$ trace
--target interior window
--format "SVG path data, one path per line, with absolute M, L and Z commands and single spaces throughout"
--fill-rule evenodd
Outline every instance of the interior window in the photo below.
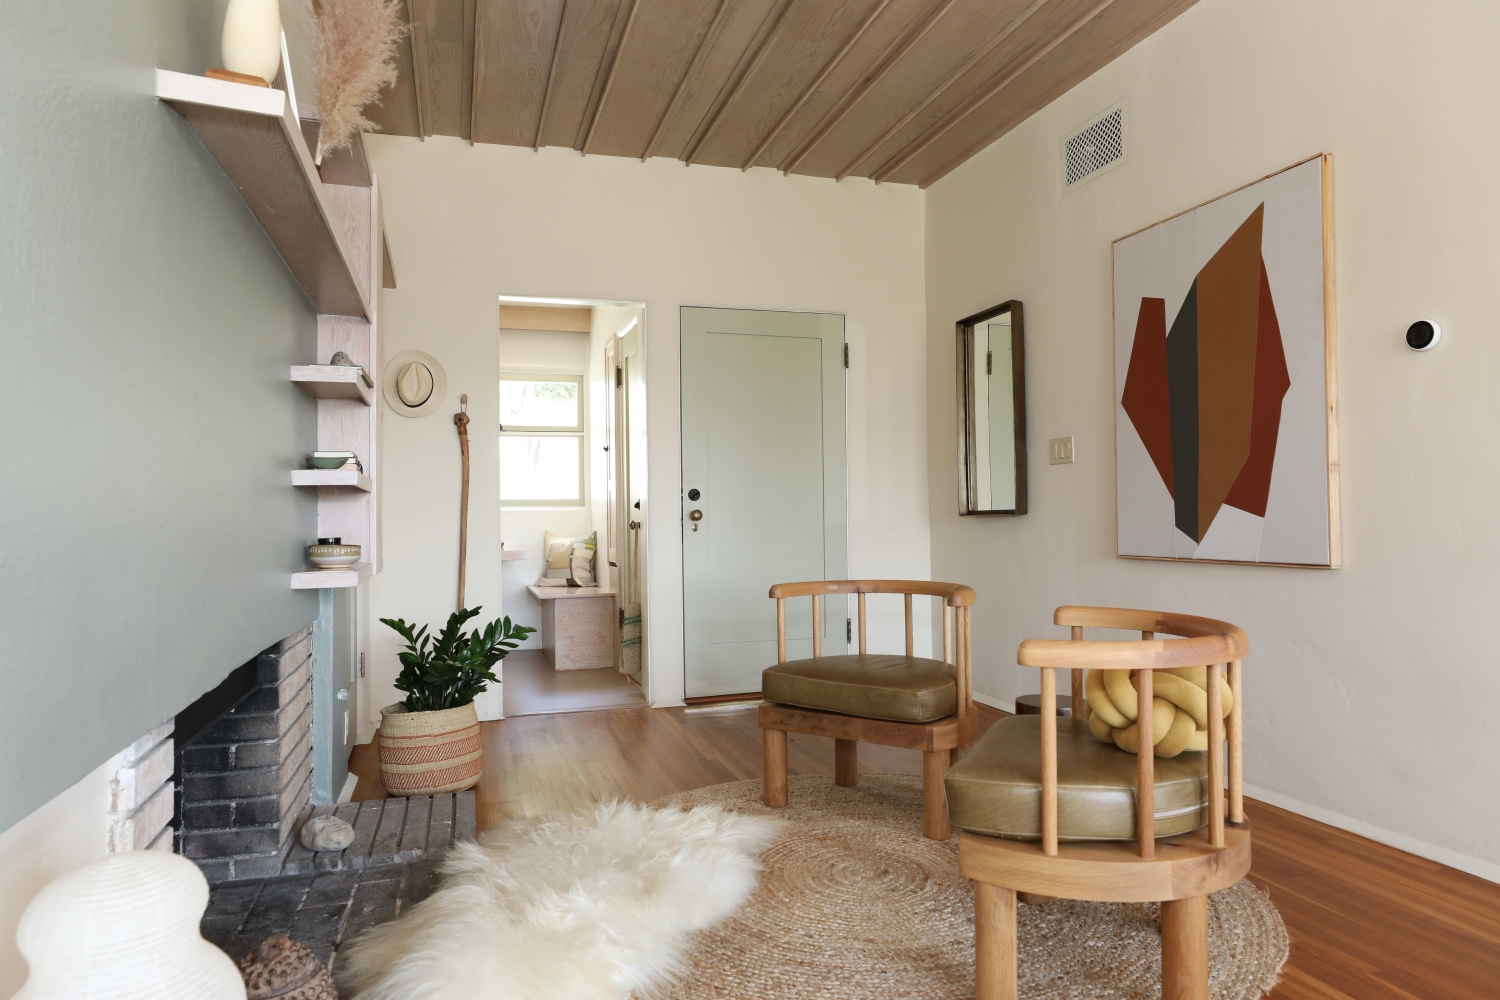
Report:
M 503 506 L 581 506 L 584 501 L 583 447 L 584 425 L 582 376 L 503 372 L 500 382 L 500 498 Z

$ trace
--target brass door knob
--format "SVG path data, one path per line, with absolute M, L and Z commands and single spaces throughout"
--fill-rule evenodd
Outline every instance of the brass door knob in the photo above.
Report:
M 700 521 L 703 516 L 702 511 L 695 509 L 690 512 L 689 517 L 692 521 Z

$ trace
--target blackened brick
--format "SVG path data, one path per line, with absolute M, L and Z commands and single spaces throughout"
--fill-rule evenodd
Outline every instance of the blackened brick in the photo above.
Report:
M 182 823 L 185 830 L 219 829 L 233 825 L 236 811 L 235 803 L 226 801 L 204 802 L 191 802 L 185 801 L 182 808 Z
M 274 827 L 251 827 L 203 832 L 187 831 L 182 834 L 181 850 L 184 856 L 195 859 L 232 858 L 241 855 L 254 855 L 275 852 L 279 847 L 279 831 Z M 235 874 L 237 878 L 250 877 L 248 873 L 237 870 Z
M 204 875 L 206 880 L 212 885 L 230 880 L 233 876 L 232 863 L 228 860 L 210 860 L 194 858 L 194 860 Z
M 234 747 L 232 761 L 224 766 L 213 770 L 241 769 L 278 766 L 282 762 L 280 741 L 270 740 L 241 743 Z
M 206 772 L 214 772 L 226 770 L 232 766 L 234 754 L 229 746 L 200 745 L 195 742 L 184 748 L 181 754 L 183 773 Z
M 233 872 L 233 877 L 237 879 L 266 878 L 280 873 L 281 861 L 280 851 L 252 857 L 237 857 L 232 860 Z
M 275 713 L 241 716 L 227 713 L 204 730 L 202 740 L 206 744 L 219 744 L 238 743 L 247 741 L 276 739 L 281 733 L 280 723 Z
M 233 818 L 231 825 L 238 826 L 268 826 L 279 825 L 280 815 L 280 805 L 279 798 L 274 796 L 238 799 L 234 801 Z
M 233 771 L 216 774 L 200 774 L 184 775 L 182 789 L 184 802 L 197 802 L 278 794 L 281 790 L 281 782 L 276 769 L 263 768 L 243 771 Z

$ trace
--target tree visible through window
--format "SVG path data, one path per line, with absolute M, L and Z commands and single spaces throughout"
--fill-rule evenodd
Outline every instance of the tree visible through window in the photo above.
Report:
M 584 503 L 582 378 L 578 376 L 504 373 L 500 382 L 500 492 L 502 505 L 531 506 L 578 506 Z

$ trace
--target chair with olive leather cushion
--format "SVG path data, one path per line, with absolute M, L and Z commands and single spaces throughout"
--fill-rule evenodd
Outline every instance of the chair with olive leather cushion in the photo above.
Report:
M 1041 716 L 1013 716 L 997 721 L 949 771 L 945 780 L 951 820 L 960 830 L 959 869 L 975 883 L 976 1000 L 1015 1000 L 1017 995 L 1016 900 L 1050 896 L 1110 902 L 1161 902 L 1162 1000 L 1208 1000 L 1207 896 L 1238 881 L 1250 868 L 1250 833 L 1243 814 L 1241 661 L 1248 651 L 1246 633 L 1230 623 L 1192 616 L 1111 608 L 1062 607 L 1055 612 L 1055 624 L 1072 627 L 1073 640 L 1029 640 L 1020 644 L 1018 663 L 1042 669 Z M 1115 687 L 1135 722 L 1133 734 L 1149 751 L 1141 755 L 1095 737 L 1085 720 L 1056 716 L 1057 669 L 1071 669 L 1076 693 L 1085 669 L 1121 671 Z M 1173 711 L 1136 711 L 1138 705 L 1173 706 L 1154 695 L 1158 670 L 1205 669 L 1205 751 L 1188 750 L 1160 759 L 1148 749 L 1159 744 L 1155 729 L 1173 722 Z M 1084 627 L 1139 630 L 1141 641 L 1084 641 Z M 1228 818 L 1224 792 L 1227 701 Z M 1228 685 L 1222 684 L 1219 663 L 1228 665 Z M 1158 632 L 1183 638 L 1156 639 Z
M 942 780 L 956 750 L 972 740 L 976 719 L 972 696 L 970 612 L 975 593 L 966 586 L 934 582 L 861 580 L 777 584 L 769 593 L 777 602 L 778 664 L 763 671 L 760 721 L 765 737 L 765 801 L 772 808 L 786 805 L 786 736 L 790 732 L 829 736 L 835 739 L 835 782 L 849 787 L 857 782 L 857 750 L 859 741 L 923 750 L 924 834 L 935 839 L 946 839 L 950 833 Z M 869 653 L 866 641 L 866 598 L 867 594 L 903 594 L 905 603 L 906 647 L 904 655 Z M 858 655 L 822 656 L 822 596 L 829 594 L 858 594 Z M 944 661 L 914 656 L 913 595 L 935 596 L 944 601 Z M 812 659 L 786 659 L 785 599 L 810 595 L 813 605 Z

